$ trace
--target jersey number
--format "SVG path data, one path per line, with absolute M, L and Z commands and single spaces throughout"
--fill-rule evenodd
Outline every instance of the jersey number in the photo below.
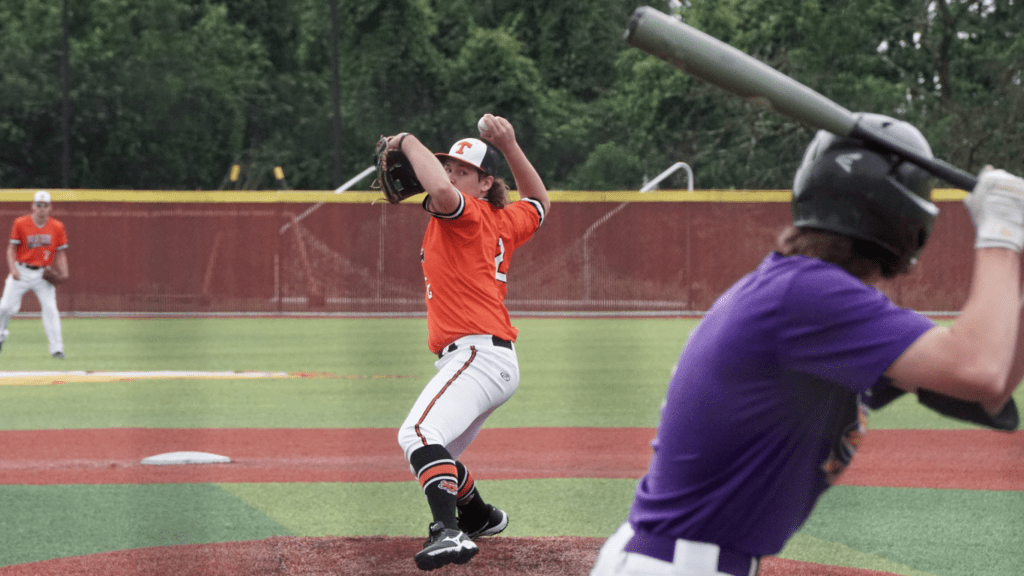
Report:
M 502 239 L 498 238 L 498 245 L 499 253 L 494 257 L 495 267 L 495 279 L 501 282 L 507 283 L 507 277 L 505 273 L 499 271 L 500 267 L 504 260 L 505 250 Z M 427 299 L 432 299 L 433 295 L 431 286 L 428 282 L 426 285 L 426 293 Z
M 505 250 L 502 239 L 499 236 L 498 245 L 499 253 L 495 257 L 495 269 L 496 267 L 495 277 L 499 282 L 507 283 L 507 278 L 506 274 L 499 271 L 505 255 Z

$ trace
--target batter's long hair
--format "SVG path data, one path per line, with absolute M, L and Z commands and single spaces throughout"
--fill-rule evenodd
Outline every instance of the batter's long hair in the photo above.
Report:
M 779 236 L 777 242 L 779 253 L 786 256 L 801 255 L 817 258 L 841 267 L 862 281 L 880 275 L 887 280 L 910 271 L 911 264 L 903 265 L 895 255 L 874 243 L 829 231 L 789 226 Z

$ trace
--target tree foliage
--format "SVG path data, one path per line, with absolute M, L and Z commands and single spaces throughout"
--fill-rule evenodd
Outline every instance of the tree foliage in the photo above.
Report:
M 370 164 L 378 136 L 411 130 L 436 150 L 475 132 L 475 120 L 486 111 L 506 116 L 551 189 L 636 189 L 676 161 L 688 162 L 700 188 L 788 188 L 811 130 L 727 94 L 627 45 L 621 38 L 635 3 L 612 0 L 568 4 L 533 0 L 328 0 L 67 0 L 68 86 L 61 89 L 62 0 L 0 0 L 0 187 L 56 187 L 62 179 L 60 157 L 66 144 L 71 153 L 69 181 L 73 187 L 160 189 L 214 189 L 225 186 L 229 167 L 237 162 L 254 174 L 247 186 L 268 186 L 271 166 L 282 165 L 293 188 L 330 189 Z M 922 128 L 938 155 L 972 172 L 989 163 L 1024 173 L 1024 8 L 1019 0 L 689 0 L 679 12 L 686 22 L 743 50 L 853 110 L 873 111 L 905 119 Z M 661 186 L 685 188 L 685 175 L 676 174 Z M 62 108 L 72 111 L 66 132 L 62 124 Z M 650 5 L 669 12 L 668 1 Z

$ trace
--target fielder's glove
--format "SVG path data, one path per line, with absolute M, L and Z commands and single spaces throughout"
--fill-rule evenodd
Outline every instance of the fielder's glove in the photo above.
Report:
M 56 271 L 56 270 L 49 266 L 48 266 L 43 269 L 42 278 L 46 281 L 55 286 L 62 284 L 66 278 Z
M 425 191 L 406 156 L 401 150 L 401 143 L 398 150 L 389 150 L 387 137 L 382 136 L 377 144 L 375 154 L 375 164 L 378 178 L 371 184 L 372 188 L 381 190 L 388 202 L 396 204 L 409 197 Z

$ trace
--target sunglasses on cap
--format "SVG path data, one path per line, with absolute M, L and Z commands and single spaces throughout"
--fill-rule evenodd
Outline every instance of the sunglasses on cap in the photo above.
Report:
M 39 207 L 45 207 L 49 206 L 49 203 L 41 202 L 36 202 L 35 201 L 34 206 Z

